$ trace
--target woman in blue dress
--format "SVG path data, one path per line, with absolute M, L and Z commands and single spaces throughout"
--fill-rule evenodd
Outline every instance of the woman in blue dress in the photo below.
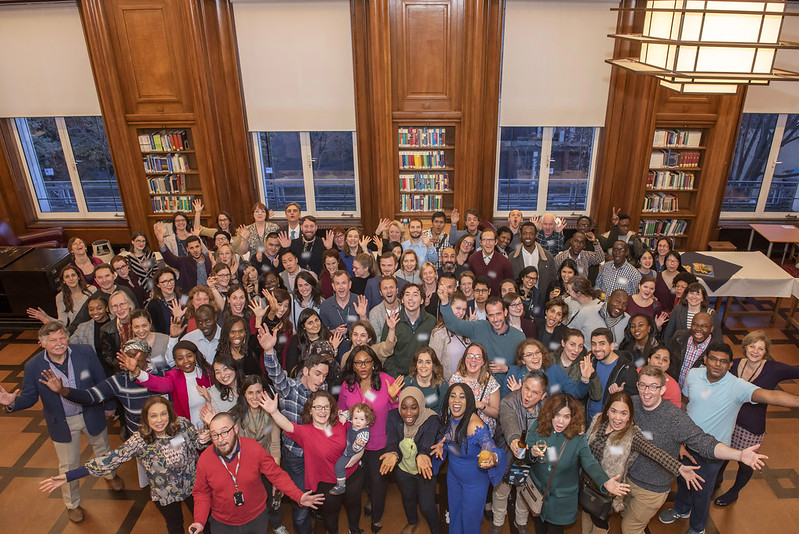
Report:
M 450 385 L 445 395 L 441 413 L 440 441 L 432 448 L 434 467 L 436 471 L 443 461 L 448 458 L 447 483 L 450 520 L 449 530 L 450 534 L 478 534 L 480 530 L 489 483 L 498 484 L 503 477 L 506 465 L 505 452 L 494 444 L 489 429 L 477 414 L 473 393 L 467 385 L 460 383 Z

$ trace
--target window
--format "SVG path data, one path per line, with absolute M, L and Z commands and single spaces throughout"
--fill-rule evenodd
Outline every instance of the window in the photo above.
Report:
M 29 190 L 38 216 L 45 219 L 95 218 L 100 219 L 123 216 L 123 208 L 107 142 L 102 118 L 98 116 L 52 117 L 18 118 L 14 120 L 18 144 L 26 165 Z
M 355 134 L 350 131 L 323 131 L 319 132 L 257 132 L 253 134 L 256 151 L 260 158 L 258 169 L 260 194 L 266 205 L 280 217 L 289 202 L 298 202 L 304 214 L 337 217 L 354 217 L 359 215 L 358 190 L 356 165 Z
M 742 118 L 722 206 L 722 217 L 729 218 L 744 217 L 753 218 L 783 216 L 799 211 L 799 114 L 774 114 L 746 113 Z
M 539 212 L 550 211 L 562 215 L 571 215 L 575 212 L 583 213 L 590 209 L 589 192 L 593 182 L 599 128 L 591 127 L 502 127 L 499 140 L 495 216 L 505 216 L 511 209 L 519 209 L 525 212 Z

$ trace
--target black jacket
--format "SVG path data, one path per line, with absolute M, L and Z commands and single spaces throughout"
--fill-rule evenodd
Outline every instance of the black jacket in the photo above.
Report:
M 393 452 L 402 458 L 399 448 L 399 444 L 404 438 L 404 424 L 398 410 L 400 409 L 396 408 L 388 412 L 386 423 L 386 433 L 387 439 L 385 452 Z M 436 441 L 436 437 L 440 427 L 440 422 L 438 417 L 434 415 L 428 418 L 421 426 L 413 439 L 416 445 L 418 454 L 422 454 L 429 455 L 432 447 Z
M 608 389 L 611 384 L 624 385 L 624 390 L 632 396 L 638 394 L 637 387 L 638 375 L 636 367 L 630 360 L 626 352 L 620 351 L 615 351 L 618 356 L 615 365 L 603 390 L 602 405 L 604 406 L 610 396 Z M 591 358 L 592 365 L 596 368 L 597 360 L 592 353 Z

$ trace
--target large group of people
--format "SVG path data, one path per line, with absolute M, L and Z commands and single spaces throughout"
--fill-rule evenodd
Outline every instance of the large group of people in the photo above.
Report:
M 721 325 L 704 286 L 681 266 L 680 255 L 664 237 L 650 251 L 629 227 L 629 217 L 614 209 L 608 232 L 597 234 L 591 217 L 581 216 L 567 239 L 566 221 L 549 213 L 526 220 L 519 210 L 511 211 L 506 224 L 496 227 L 468 208 L 462 230 L 459 211 L 433 213 L 428 230 L 422 220 L 381 221 L 372 234 L 358 227 L 322 229 L 293 202 L 285 207 L 286 225 L 279 228 L 265 204 L 252 206 L 252 224 L 237 226 L 227 212 L 217 214 L 215 229 L 201 226 L 202 203 L 197 201 L 194 221 L 181 213 L 152 227 L 157 251 L 140 231 L 131 236 L 130 248 L 106 264 L 92 257 L 81 238 L 69 240 L 72 262 L 60 272 L 55 318 L 36 307 L 28 314 L 43 323 L 38 336 L 42 350 L 26 363 L 21 391 L 0 391 L 7 412 L 27 409 L 41 400 L 47 427 L 59 459 L 59 474 L 41 482 L 43 492 L 60 487 L 70 521 L 83 520 L 77 480 L 87 475 L 105 478 L 112 491 L 124 488 L 115 470 L 135 457 L 142 486 L 147 485 L 169 533 L 186 532 L 181 502 L 189 508 L 190 532 L 290 532 L 283 523 L 282 506 L 290 502 L 293 533 L 311 534 L 314 520 L 336 534 L 342 507 L 350 533 L 360 532 L 361 514 L 368 516 L 372 534 L 384 530 L 388 484 L 397 483 L 406 520 L 401 534 L 415 533 L 423 518 L 431 533 L 473 534 L 487 521 L 492 534 L 511 521 L 519 533 L 558 533 L 577 521 L 584 491 L 607 497 L 608 513 L 583 509 L 583 533 L 607 532 L 609 513 L 622 513 L 622 533 L 641 534 L 653 519 L 666 523 L 690 516 L 690 534 L 703 534 L 711 505 L 731 506 L 764 458 L 758 449 L 765 433 L 766 405 L 799 406 L 799 397 L 775 389 L 781 381 L 799 378 L 799 368 L 769 359 L 771 343 L 761 330 L 747 334 L 739 359 L 722 339 Z M 111 451 L 105 417 L 120 417 L 123 444 Z M 729 461 L 738 463 L 734 484 L 713 501 Z M 543 494 L 543 509 L 532 514 L 525 496 L 531 483 Z M 96 458 L 80 463 L 81 433 L 87 434 Z M 673 508 L 660 512 L 676 477 L 678 488 Z

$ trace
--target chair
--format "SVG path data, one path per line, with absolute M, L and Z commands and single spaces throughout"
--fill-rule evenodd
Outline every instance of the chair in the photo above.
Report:
M 53 248 L 61 248 L 66 246 L 66 238 L 62 227 L 56 227 L 38 230 L 26 233 L 18 236 L 7 221 L 3 220 L 0 223 L 0 246 L 23 246 Z

